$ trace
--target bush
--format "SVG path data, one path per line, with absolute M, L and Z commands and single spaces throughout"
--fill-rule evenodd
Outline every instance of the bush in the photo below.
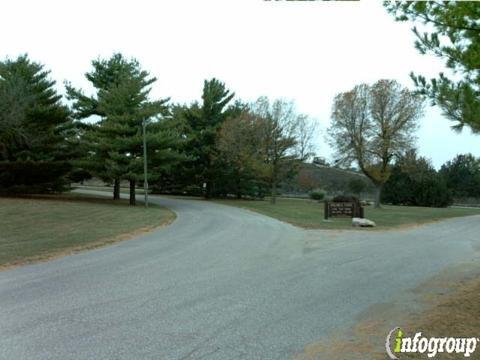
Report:
M 382 197 L 383 202 L 395 205 L 421 206 L 432 207 L 445 207 L 452 204 L 452 194 L 444 179 L 433 167 L 428 160 L 411 155 L 410 158 L 403 159 L 393 167 L 391 175 L 389 179 L 385 184 L 383 188 Z
M 360 203 L 359 199 L 358 198 L 354 196 L 339 195 L 337 196 L 336 196 L 330 201 L 335 202 L 349 202 Z
M 319 201 L 323 200 L 325 196 L 325 193 L 323 191 L 317 190 L 311 191 L 309 195 L 311 199 Z

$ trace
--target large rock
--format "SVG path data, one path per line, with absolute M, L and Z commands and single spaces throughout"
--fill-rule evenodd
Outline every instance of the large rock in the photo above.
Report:
M 368 219 L 359 218 L 356 217 L 352 218 L 352 226 L 363 227 L 375 227 L 376 225 L 377 224 L 373 221 Z

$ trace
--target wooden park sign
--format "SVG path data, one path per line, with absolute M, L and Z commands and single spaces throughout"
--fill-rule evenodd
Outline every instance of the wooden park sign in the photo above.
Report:
M 363 207 L 361 207 L 359 203 L 355 202 L 339 202 L 325 201 L 324 204 L 325 207 L 324 212 L 324 217 L 326 221 L 330 217 L 358 217 L 363 218 L 364 214 Z

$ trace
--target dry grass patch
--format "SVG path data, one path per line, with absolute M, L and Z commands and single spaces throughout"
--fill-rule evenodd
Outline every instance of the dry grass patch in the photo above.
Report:
M 327 338 L 306 346 L 303 352 L 296 357 L 297 360 L 329 359 L 336 360 L 353 360 L 362 359 L 383 360 L 387 358 L 385 347 L 386 336 L 390 330 L 397 326 L 401 327 L 405 332 L 405 337 L 413 337 L 416 332 L 422 332 L 422 337 L 457 337 L 461 338 L 480 337 L 480 279 L 478 272 L 473 275 L 465 273 L 457 276 L 449 277 L 442 274 L 432 279 L 415 290 L 405 298 L 393 303 L 375 305 L 365 312 L 354 327 L 347 331 L 333 334 Z M 399 359 L 431 359 L 425 354 L 411 354 L 401 353 Z M 439 353 L 435 358 L 444 359 L 455 359 L 464 358 L 462 354 Z M 480 347 L 472 354 L 471 359 L 480 359 Z
M 17 265 L 63 255 L 82 250 L 98 247 L 135 236 L 171 222 L 175 217 L 174 213 L 167 209 L 159 206 L 152 206 L 147 209 L 141 206 L 130 207 L 125 200 L 115 201 L 105 198 L 75 194 L 34 197 L 26 198 L 0 198 L 0 268 L 5 268 Z

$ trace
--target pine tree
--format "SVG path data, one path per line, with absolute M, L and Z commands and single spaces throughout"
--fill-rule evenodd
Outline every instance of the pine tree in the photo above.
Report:
M 420 75 L 411 75 L 420 93 L 429 97 L 433 103 L 441 108 L 445 116 L 455 122 L 453 129 L 460 131 L 466 125 L 475 133 L 480 133 L 480 21 L 480 5 L 474 1 L 390 1 L 385 3 L 385 7 L 399 21 L 419 21 L 423 23 L 425 31 L 421 31 L 414 27 L 413 31 L 417 38 L 415 45 L 421 54 L 432 54 L 444 60 L 447 67 L 456 74 L 452 77 L 442 73 L 436 78 L 429 80 Z
M 182 114 L 186 125 L 189 139 L 187 150 L 192 159 L 190 166 L 191 178 L 198 184 L 205 184 L 204 194 L 206 198 L 210 198 L 215 192 L 215 183 L 217 182 L 221 169 L 220 164 L 215 161 L 217 153 L 216 145 L 217 135 L 223 122 L 236 110 L 235 106 L 231 107 L 226 107 L 235 95 L 225 88 L 225 84 L 214 78 L 209 81 L 205 80 L 204 84 L 201 104 L 195 103 Z
M 111 87 L 119 84 L 122 78 L 127 74 L 138 74 L 139 63 L 135 60 L 128 60 L 124 58 L 122 54 L 117 53 L 107 60 L 99 59 L 92 61 L 93 70 L 84 75 L 97 91 L 93 96 L 86 96 L 82 91 L 75 88 L 69 83 L 66 84 L 67 94 L 68 99 L 73 101 L 72 109 L 74 116 L 77 120 L 81 120 L 95 118 L 103 119 L 106 114 L 99 109 L 98 96 L 101 91 L 107 91 Z M 116 200 L 120 198 L 120 182 L 121 172 L 116 169 L 109 161 L 109 154 L 111 150 L 111 146 L 108 131 L 104 132 L 99 129 L 98 123 L 93 125 L 86 123 L 83 141 L 87 148 L 95 151 L 89 151 L 83 160 L 86 167 L 96 175 L 106 182 L 113 182 L 114 186 L 113 195 L 113 199 Z
M 147 99 L 149 89 L 145 91 L 145 82 L 140 78 L 128 77 L 117 85 L 111 86 L 109 90 L 99 92 L 98 107 L 105 115 L 104 119 L 100 124 L 98 132 L 110 139 L 107 145 L 108 158 L 106 163 L 108 170 L 129 181 L 130 185 L 130 204 L 135 206 L 135 189 L 137 181 L 143 179 L 143 147 L 142 124 L 150 122 L 158 115 L 165 113 L 166 109 L 166 100 L 151 102 Z M 161 158 L 158 152 L 162 150 L 164 155 L 161 164 L 167 157 L 169 161 L 176 157 L 176 153 L 173 149 L 179 137 L 172 133 L 165 133 L 161 131 L 152 132 L 153 129 L 162 130 L 158 126 L 149 129 L 146 141 L 150 150 L 150 155 L 155 159 Z M 170 153 L 164 152 L 170 148 Z M 105 143 L 99 145 L 104 146 Z
M 97 90 L 96 95 L 91 97 L 86 96 L 80 91 L 75 89 L 69 84 L 67 88 L 69 96 L 74 102 L 73 108 L 77 118 L 84 119 L 93 115 L 99 116 L 100 120 L 88 129 L 85 138 L 91 149 L 89 156 L 90 166 L 98 176 L 105 180 L 112 180 L 114 184 L 114 199 L 119 198 L 119 186 L 121 178 L 130 182 L 130 204 L 135 205 L 135 191 L 136 183 L 143 178 L 143 148 L 142 123 L 149 124 L 147 135 L 147 141 L 149 153 L 150 169 L 158 171 L 179 160 L 179 155 L 176 150 L 177 144 L 180 140 L 178 134 L 173 131 L 167 131 L 159 122 L 159 116 L 167 113 L 168 109 L 167 105 L 168 99 L 149 101 L 150 86 L 157 80 L 140 67 L 139 61 L 126 59 L 120 54 L 115 54 L 108 60 L 96 60 L 92 62 L 94 70 L 86 74 L 87 78 Z
M 65 176 L 71 168 L 69 160 L 72 155 L 67 139 L 72 134 L 73 124 L 70 118 L 68 108 L 61 103 L 61 97 L 54 88 L 55 82 L 49 78 L 50 71 L 44 70 L 43 65 L 30 61 L 27 55 L 23 55 L 14 60 L 6 60 L 0 63 L 0 167 L 1 171 L 0 180 L 0 186 L 10 191 L 48 192 L 61 190 L 65 183 Z

